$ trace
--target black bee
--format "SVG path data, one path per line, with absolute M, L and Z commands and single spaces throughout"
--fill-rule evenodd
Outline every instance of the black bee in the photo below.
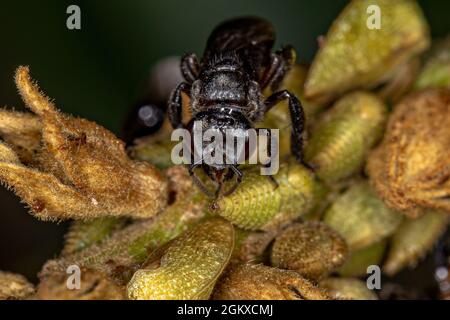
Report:
M 295 61 L 295 51 L 292 46 L 285 46 L 275 53 L 271 52 L 275 39 L 275 30 L 271 23 L 263 19 L 255 17 L 244 17 L 225 21 L 215 28 L 208 39 L 202 59 L 199 62 L 195 54 L 185 54 L 181 60 L 181 72 L 185 80 L 174 89 L 168 103 L 168 116 L 173 128 L 185 128 L 192 131 L 194 121 L 202 120 L 203 130 L 214 128 L 224 132 L 228 129 L 246 129 L 253 128 L 255 123 L 262 120 L 266 112 L 283 100 L 288 99 L 292 125 L 291 151 L 299 162 L 303 164 L 302 147 L 302 134 L 304 127 L 304 113 L 300 101 L 287 90 L 276 91 L 285 75 Z M 214 165 L 197 162 L 189 165 L 189 172 L 198 186 L 207 194 L 214 196 L 194 173 L 195 167 L 201 167 L 204 171 L 218 186 L 215 196 L 219 194 L 223 182 L 236 176 L 236 182 L 224 195 L 231 194 L 241 182 L 243 175 L 236 162 Z M 184 126 L 182 119 L 182 92 L 190 96 L 190 109 L 193 118 Z M 268 86 L 274 93 L 265 100 L 262 92 Z

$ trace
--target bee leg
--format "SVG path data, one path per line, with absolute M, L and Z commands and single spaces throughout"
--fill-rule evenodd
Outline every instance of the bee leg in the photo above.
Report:
M 231 170 L 228 170 L 224 178 L 224 181 L 228 181 L 232 179 L 233 178 L 235 174 L 233 170 L 234 169 L 229 169 Z
M 267 139 L 267 153 L 270 160 L 266 163 L 262 165 L 265 166 L 263 167 L 270 168 L 272 164 L 272 133 L 270 129 L 262 128 L 257 128 L 258 134 L 259 135 L 261 134 L 266 135 Z M 273 175 L 267 175 L 267 176 L 274 187 L 274 189 L 278 188 L 279 185 Z M 275 150 L 278 154 L 279 156 L 279 150 L 277 145 Z
M 223 196 L 227 196 L 233 193 L 242 181 L 243 175 L 243 174 L 236 166 L 232 165 L 230 167 L 232 171 L 236 177 L 236 181 L 232 187 L 230 189 L 223 193 Z
M 266 99 L 265 104 L 265 108 L 264 113 L 268 112 L 269 110 L 280 102 L 287 99 L 289 107 L 292 127 L 291 136 L 291 151 L 293 155 L 294 155 L 298 162 L 310 169 L 312 169 L 312 167 L 304 161 L 303 154 L 303 138 L 302 134 L 304 129 L 304 123 L 305 121 L 303 108 L 299 100 L 292 94 L 288 90 L 283 90 L 274 93 Z
M 173 90 L 169 99 L 168 106 L 168 117 L 171 124 L 173 128 L 183 128 L 182 117 L 182 91 L 188 95 L 190 94 L 191 85 L 185 82 L 182 82 Z
M 201 191 L 209 197 L 211 198 L 215 198 L 217 196 L 211 192 L 194 172 L 194 169 L 200 164 L 191 164 L 188 169 L 189 174 L 194 182 Z
M 182 56 L 180 66 L 181 72 L 185 80 L 190 84 L 192 84 L 198 77 L 200 70 L 200 65 L 198 61 L 197 56 L 193 53 L 188 53 Z
M 216 182 L 215 177 L 213 171 L 212 171 L 210 166 L 205 165 L 204 167 L 203 165 L 203 170 L 206 174 L 211 180 L 211 181 Z
M 292 66 L 295 62 L 296 56 L 295 49 L 290 45 L 288 45 L 283 47 L 275 53 L 271 54 L 271 58 L 270 63 L 263 74 L 260 83 L 261 89 L 265 89 L 266 87 L 270 86 L 272 91 L 276 91 L 279 87 L 286 73 L 290 70 Z

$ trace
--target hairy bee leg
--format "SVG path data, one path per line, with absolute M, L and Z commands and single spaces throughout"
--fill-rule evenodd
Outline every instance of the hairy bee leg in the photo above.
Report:
M 225 175 L 224 177 L 224 181 L 229 181 L 230 179 L 234 177 L 234 171 L 232 170 L 228 170 Z
M 184 55 L 183 55 L 181 59 L 180 66 L 181 72 L 186 82 L 187 82 L 191 84 L 198 78 L 200 69 L 200 65 L 198 61 L 197 56 L 193 53 L 188 53 Z
M 271 53 L 270 63 L 269 65 L 264 72 L 261 78 L 260 83 L 261 90 L 263 90 L 267 87 L 268 87 L 276 72 L 280 67 L 281 63 L 281 61 L 280 56 L 274 53 L 272 55 Z
M 204 194 L 211 198 L 215 198 L 215 195 L 209 190 L 208 189 L 200 179 L 194 172 L 194 169 L 200 165 L 199 163 L 195 164 L 191 164 L 188 169 L 189 174 L 194 182 Z
M 295 61 L 296 57 L 295 49 L 290 45 L 282 47 L 282 48 L 271 55 L 270 65 L 266 69 L 260 81 L 262 90 L 269 86 L 271 87 L 272 91 L 278 90 L 282 80 L 286 74 L 291 68 Z
M 272 155 L 272 146 L 271 133 L 270 129 L 264 128 L 257 128 L 256 130 L 258 131 L 258 135 L 262 132 L 266 135 L 267 139 L 267 150 L 269 158 L 271 159 Z M 279 185 L 273 175 L 267 175 L 268 179 L 270 180 L 274 187 L 274 189 L 278 188 Z M 272 163 L 270 160 L 268 163 L 262 165 L 265 167 L 270 168 L 270 167 Z
M 312 167 L 305 162 L 303 156 L 303 136 L 304 124 L 305 120 L 303 108 L 299 100 L 292 94 L 288 90 L 283 90 L 274 93 L 266 99 L 265 104 L 265 108 L 264 113 L 268 112 L 270 109 L 280 102 L 287 99 L 289 107 L 292 126 L 291 137 L 291 152 L 296 158 L 298 162 L 306 166 L 307 168 L 312 169 Z
M 203 170 L 206 174 L 211 180 L 212 181 L 215 183 L 216 183 L 214 174 L 213 173 L 210 166 L 202 166 Z
M 182 82 L 173 90 L 169 99 L 168 106 L 168 117 L 171 124 L 173 128 L 179 128 L 183 127 L 182 118 L 182 91 L 188 95 L 190 94 L 191 85 L 185 82 Z
M 236 177 L 236 181 L 234 185 L 228 190 L 225 192 L 224 192 L 223 196 L 227 196 L 233 193 L 237 188 L 242 181 L 243 175 L 243 174 L 236 166 L 232 165 L 230 167 Z

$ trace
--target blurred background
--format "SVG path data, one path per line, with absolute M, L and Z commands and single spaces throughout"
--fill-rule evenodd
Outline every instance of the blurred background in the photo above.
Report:
M 14 71 L 18 65 L 29 65 L 33 76 L 47 95 L 53 98 L 58 108 L 66 112 L 95 121 L 118 134 L 127 113 L 142 93 L 151 65 L 163 57 L 193 52 L 201 56 L 206 40 L 213 27 L 226 18 L 242 15 L 259 15 L 269 20 L 275 25 L 278 35 L 276 47 L 290 43 L 296 47 L 299 62 L 311 62 L 317 47 L 317 37 L 326 33 L 333 20 L 346 4 L 347 0 L 316 0 L 312 1 L 288 0 L 248 0 L 244 1 L 216 0 L 201 0 L 179 1 L 175 0 L 145 1 L 60 1 L 17 1 L 3 1 L 0 5 L 0 39 L 2 46 L 0 53 L 0 105 L 22 110 L 23 106 L 13 82 Z M 13 193 L 0 186 L 0 269 L 22 273 L 32 281 L 36 281 L 36 274 L 47 259 L 55 257 L 60 250 L 67 223 L 58 224 L 41 222 L 31 216 Z M 431 27 L 433 37 L 443 36 L 450 31 L 450 2 L 445 0 L 419 1 Z M 81 7 L 81 30 L 67 30 L 66 25 L 66 8 L 73 3 Z

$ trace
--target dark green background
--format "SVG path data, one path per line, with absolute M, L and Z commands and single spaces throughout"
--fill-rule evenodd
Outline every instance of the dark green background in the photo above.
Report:
M 160 58 L 170 55 L 178 55 L 191 51 L 201 54 L 206 39 L 213 27 L 223 19 L 239 15 L 259 15 L 268 19 L 275 25 L 278 33 L 277 45 L 291 43 L 296 47 L 300 61 L 310 62 L 317 48 L 316 38 L 327 31 L 330 24 L 348 1 L 342 0 L 232 1 L 226 0 L 178 1 L 174 0 L 154 1 L 59 1 L 3 1 L 0 5 L 0 105 L 19 108 L 23 107 L 13 82 L 14 69 L 19 65 L 30 65 L 33 77 L 38 80 L 41 87 L 50 97 L 54 98 L 57 106 L 64 111 L 96 121 L 113 131 L 118 132 L 128 107 L 138 97 L 151 65 Z M 29 215 L 13 194 L 0 187 L 0 270 L 10 270 L 22 273 L 33 279 L 43 262 L 58 253 L 65 224 L 59 225 L 37 221 Z M 429 21 L 434 37 L 443 36 L 450 30 L 450 1 L 419 1 Z M 66 9 L 69 4 L 78 4 L 81 8 L 81 30 L 71 31 L 66 28 Z

